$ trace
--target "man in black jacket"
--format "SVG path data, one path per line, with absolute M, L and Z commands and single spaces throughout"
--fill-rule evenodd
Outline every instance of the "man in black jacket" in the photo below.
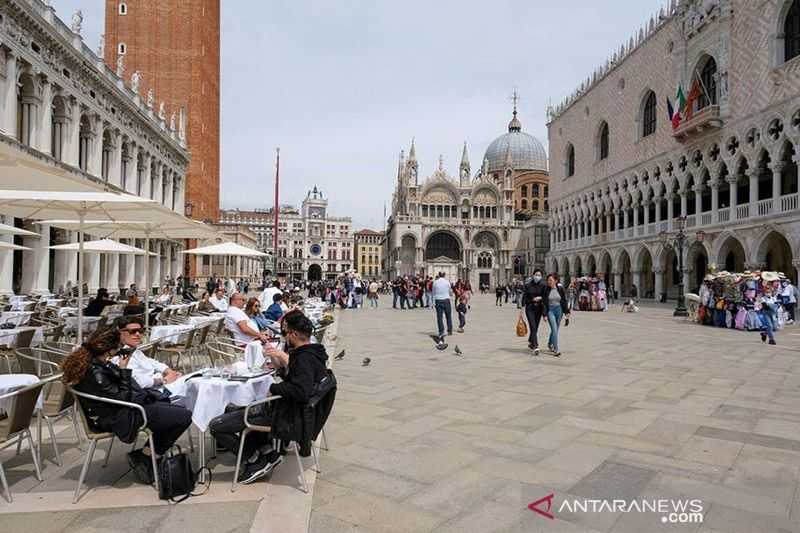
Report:
M 326 362 L 328 357 L 323 344 L 312 344 L 310 340 L 313 330 L 312 322 L 300 311 L 286 313 L 282 321 L 282 331 L 289 353 L 274 348 L 268 343 L 264 348 L 264 355 L 269 358 L 268 364 L 278 369 L 276 374 L 284 379 L 280 383 L 272 383 L 269 391 L 270 395 L 280 395 L 283 401 L 305 406 L 312 397 L 315 384 L 320 382 L 326 375 Z M 239 483 L 250 483 L 268 474 L 281 462 L 282 458 L 277 451 L 268 446 L 274 436 L 261 433 L 250 433 L 245 441 L 242 457 L 248 462 L 240 473 Z M 219 416 L 212 420 L 209 427 L 218 443 L 233 453 L 238 453 L 240 432 L 245 428 L 243 413 L 243 409 L 239 408 Z M 250 422 L 260 425 L 273 425 L 274 411 L 271 403 L 266 403 L 264 409 L 251 409 Z
M 534 355 L 539 355 L 538 340 L 538 329 L 539 323 L 544 313 L 547 288 L 542 279 L 542 270 L 536 269 L 530 282 L 525 286 L 523 296 L 523 303 L 529 327 L 529 348 L 533 350 Z

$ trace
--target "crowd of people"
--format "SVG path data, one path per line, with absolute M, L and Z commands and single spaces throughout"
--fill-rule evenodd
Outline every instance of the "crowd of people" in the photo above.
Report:
M 290 440 L 297 442 L 301 456 L 310 454 L 310 441 L 316 438 L 330 411 L 335 393 L 327 389 L 321 392 L 320 384 L 328 372 L 326 365 L 328 357 L 323 345 L 315 342 L 312 336 L 314 325 L 304 313 L 299 290 L 284 291 L 277 282 L 264 289 L 259 297 L 247 298 L 244 293 L 235 291 L 227 297 L 224 283 L 214 285 L 214 296 L 204 295 L 203 299 L 215 312 L 225 308 L 225 325 L 237 345 L 243 345 L 258 340 L 263 344 L 264 368 L 274 371 L 281 378 L 270 386 L 268 393 L 282 398 L 251 411 L 250 422 L 287 429 L 292 434 L 282 434 L 277 429 L 270 433 L 249 433 L 244 444 L 243 466 L 237 481 L 249 483 L 266 476 L 280 463 L 285 452 L 277 443 Z M 162 362 L 147 356 L 141 349 L 145 328 L 140 316 L 129 316 L 116 321 L 113 326 L 97 330 L 62 361 L 63 381 L 76 390 L 95 396 L 142 405 L 147 417 L 147 427 L 153 435 L 153 449 L 147 444 L 128 453 L 128 462 L 137 480 L 146 484 L 154 483 L 153 467 L 190 426 L 192 416 L 184 401 L 185 384 L 181 373 Z M 96 431 L 111 432 L 123 442 L 133 443 L 143 420 L 139 410 L 102 402 L 78 398 L 90 424 Z M 238 452 L 240 436 L 245 427 L 244 406 L 229 406 L 224 414 L 211 421 L 209 427 L 217 442 L 234 455 Z M 115 302 L 103 291 L 93 300 L 95 309 Z M 137 298 L 136 289 L 132 287 L 128 299 Z M 260 311 L 266 299 L 271 301 L 265 312 Z M 326 398 L 314 397 L 326 393 Z M 306 415 L 309 408 L 314 416 Z

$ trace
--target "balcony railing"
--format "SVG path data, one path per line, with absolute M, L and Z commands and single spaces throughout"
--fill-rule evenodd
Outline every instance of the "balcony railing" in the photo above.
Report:
M 644 226 L 637 226 L 636 229 L 636 235 L 638 236 L 642 236 L 644 233 Z
M 736 206 L 736 216 L 737 220 L 740 220 L 749 218 L 749 204 L 744 204 Z
M 655 229 L 656 225 L 655 223 L 649 223 L 647 226 L 647 233 L 648 235 L 652 235 L 656 233 Z
M 712 220 L 712 213 L 710 212 L 703 212 L 705 213 L 701 213 L 701 225 L 706 226 L 711 224 Z
M 757 202 L 757 216 L 764 216 L 769 215 L 772 211 L 772 198 L 761 200 Z
M 689 215 L 687 218 L 686 226 L 687 228 L 691 228 L 696 226 L 696 215 Z
M 694 113 L 693 117 L 686 121 L 673 131 L 673 136 L 677 141 L 682 143 L 688 141 L 692 138 L 709 130 L 721 128 L 723 123 L 720 117 L 719 105 L 710 105 Z
M 660 226 L 659 231 L 664 231 L 664 232 L 668 231 L 669 225 L 669 221 L 665 221 L 667 220 L 660 222 Z
M 781 203 L 781 212 L 783 213 L 799 209 L 798 208 L 798 193 L 793 193 L 795 194 L 784 195 L 780 197 Z
M 719 222 L 724 223 L 729 222 L 730 218 L 730 208 L 723 208 L 718 211 Z

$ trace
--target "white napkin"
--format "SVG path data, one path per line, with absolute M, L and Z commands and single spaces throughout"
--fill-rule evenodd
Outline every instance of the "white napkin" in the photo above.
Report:
M 249 343 L 248 343 L 245 349 L 245 362 L 248 368 L 257 368 L 263 366 L 265 359 L 262 352 L 263 346 L 260 340 L 255 340 Z

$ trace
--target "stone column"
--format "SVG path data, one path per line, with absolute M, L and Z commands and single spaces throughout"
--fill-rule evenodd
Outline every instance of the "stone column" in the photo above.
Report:
M 685 217 L 687 216 L 688 209 L 687 206 L 687 192 L 686 190 L 682 190 L 678 192 L 680 196 L 681 211 L 680 216 Z
M 84 281 L 88 286 L 88 292 L 91 294 L 95 294 L 100 287 L 100 260 L 99 253 L 84 252 L 85 265 L 83 265 Z
M 638 270 L 632 270 L 631 273 L 632 279 L 632 283 L 636 285 L 638 293 L 638 298 L 643 298 L 644 294 L 642 283 L 642 272 Z
M 749 180 L 749 215 L 751 219 L 758 216 L 757 202 L 758 200 L 758 170 L 750 170 L 748 174 Z
M 623 218 L 624 224 L 626 231 L 629 226 L 629 212 L 628 207 L 627 205 L 623 207 Z
M 121 186 L 122 149 L 122 142 L 121 135 L 115 132 L 112 136 L 114 144 L 111 152 L 108 179 L 109 183 Z
M 64 144 L 62 148 L 62 161 L 67 164 L 75 167 L 79 167 L 80 133 L 80 106 L 76 103 L 72 102 L 70 97 L 65 94 L 61 94 L 67 102 L 67 118 L 64 126 L 65 130 L 64 140 Z
M 5 251 L 0 250 L 0 294 L 5 295 L 9 295 L 13 294 L 13 262 L 14 258 L 13 251 L 9 250 Z M 0 241 L 11 244 L 13 244 L 13 235 L 0 234 Z M 0 218 L 4 219 L 4 223 L 8 225 L 14 225 L 14 221 L 13 217 L 7 216 L 0 216 Z
M 653 271 L 655 275 L 654 294 L 656 301 L 660 301 L 661 295 L 664 291 L 664 270 L 656 269 Z
M 622 297 L 622 274 L 620 273 L 613 273 L 613 277 L 615 290 L 616 290 L 620 297 Z
M 661 220 L 661 214 L 660 205 L 664 199 L 660 196 L 654 196 L 653 200 L 655 208 L 654 211 L 655 218 L 654 222 L 656 225 L 656 232 L 657 234 L 660 230 L 658 226 Z
M 704 189 L 702 184 L 697 184 L 694 189 L 695 195 L 695 215 L 697 219 L 696 225 L 700 225 L 700 218 L 702 211 L 702 193 Z
M 106 274 L 105 285 L 111 293 L 119 289 L 120 285 L 119 264 L 120 266 L 120 254 L 114 254 L 110 253 L 106 255 Z
M 738 192 L 738 176 L 729 176 L 727 180 L 730 186 L 730 209 L 731 207 L 730 221 L 736 220 L 737 216 Z
M 615 231 L 619 230 L 620 226 L 620 215 L 619 210 L 615 210 L 614 213 L 614 221 L 615 221 L 614 225 Z
M 781 185 L 782 173 L 785 167 L 785 163 L 778 161 L 773 163 L 771 167 L 772 173 L 772 197 L 773 201 L 772 208 L 772 212 L 776 214 L 781 212 Z
M 674 220 L 674 193 L 669 193 L 666 198 L 668 210 L 667 215 L 668 229 L 670 232 L 673 228 Z
M 633 226 L 634 228 L 638 227 L 639 223 L 639 214 L 638 209 L 639 205 L 638 202 L 633 202 L 631 208 L 632 206 L 633 214 Z
M 154 250 L 157 255 L 150 258 L 151 264 L 150 271 L 151 285 L 147 288 L 152 292 L 153 287 L 159 288 L 161 281 L 161 248 L 160 241 L 156 241 L 154 248 Z
M 103 132 L 102 121 L 98 116 L 93 116 L 89 118 L 93 127 L 92 129 L 93 133 L 90 142 L 90 154 L 87 169 L 90 174 L 98 178 L 102 179 L 102 175 L 103 143 Z
M 50 250 L 49 251 L 51 229 L 49 225 L 43 224 L 37 226 L 41 237 L 25 237 L 23 241 L 24 246 L 31 248 L 31 250 L 23 252 L 23 268 L 22 291 L 27 293 L 44 294 L 50 293 L 49 286 Z
M 710 182 L 711 194 L 712 192 L 711 201 L 712 223 L 719 222 L 719 182 L 715 180 Z
M 611 233 L 611 226 L 612 214 L 607 212 L 606 217 L 606 233 Z
M 796 287 L 799 279 L 800 281 L 800 259 L 797 260 L 793 261 L 793 263 L 792 263 L 795 268 L 796 272 L 795 273 L 794 279 L 792 279 L 792 282 Z
M 131 254 L 125 254 L 120 256 L 120 286 L 126 289 L 133 283 L 135 283 L 135 256 Z M 131 239 L 127 239 L 123 242 L 131 246 L 135 246 L 135 240 Z
M 17 111 L 17 84 L 16 82 L 18 74 L 17 58 L 11 51 L 5 50 L 0 50 L 0 53 L 5 53 L 5 81 L 3 86 L 2 111 L 0 115 L 0 128 L 5 134 L 13 137 L 16 133 L 17 123 L 16 117 Z M 8 281 L 10 288 L 11 280 L 9 276 Z
M 54 283 L 53 292 L 55 292 L 61 287 L 66 287 L 68 280 L 74 287 L 77 283 L 77 252 L 64 250 L 56 250 L 54 260 Z M 77 232 L 70 231 L 66 231 L 66 243 L 77 243 Z
M 52 86 L 45 76 L 42 76 L 42 110 L 38 127 L 38 138 L 36 142 L 37 147 L 42 153 L 50 154 L 52 150 Z
M 142 291 L 146 289 L 146 284 L 144 268 L 144 261 L 149 261 L 149 255 L 138 255 L 134 257 L 134 280 L 137 286 L 137 289 Z M 138 240 L 134 239 L 134 246 L 144 249 L 144 240 Z
M 649 217 L 649 211 L 650 203 L 648 202 L 644 202 L 642 203 L 643 207 L 643 213 L 644 219 L 643 223 L 646 228 L 650 222 Z

